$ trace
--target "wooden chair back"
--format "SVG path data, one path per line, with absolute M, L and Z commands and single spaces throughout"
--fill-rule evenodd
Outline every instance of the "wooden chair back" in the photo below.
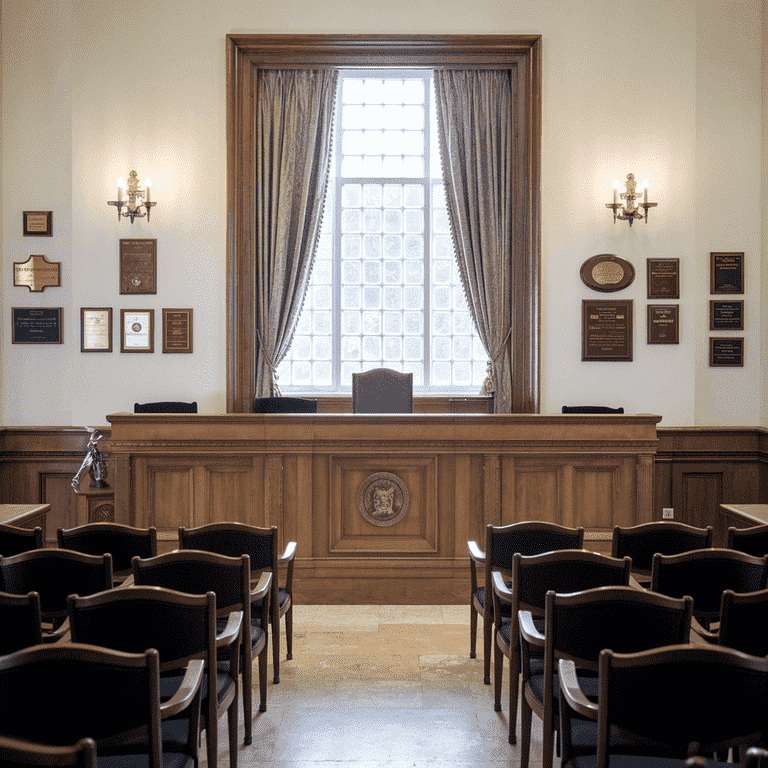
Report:
M 747 593 L 738 594 L 728 588 L 722 593 L 718 639 L 720 645 L 738 650 L 748 654 L 763 657 L 768 656 L 768 637 L 764 630 L 768 623 L 768 589 Z
M 352 389 L 353 413 L 412 413 L 413 407 L 413 374 L 399 372 L 389 368 L 378 368 L 367 371 L 352 373 Z
M 42 549 L 44 544 L 42 528 L 38 526 L 33 529 L 24 529 L 5 524 L 0 524 L 0 556 L 9 557 L 27 551 L 35 549 Z
M 33 591 L 25 595 L 15 595 L 0 591 L 0 625 L 3 629 L 0 633 L 0 655 L 11 653 L 24 648 L 39 644 L 43 642 L 39 593 Z
M 63 746 L 51 746 L 0 736 L 0 764 L 5 768 L 25 768 L 29 766 L 45 766 L 49 768 L 96 768 L 96 745 L 92 738 L 83 738 L 74 745 L 69 747 Z
M 727 548 L 744 552 L 756 556 L 763 556 L 768 554 L 768 525 L 760 525 L 747 528 L 738 529 L 732 526 L 728 528 L 727 537 Z

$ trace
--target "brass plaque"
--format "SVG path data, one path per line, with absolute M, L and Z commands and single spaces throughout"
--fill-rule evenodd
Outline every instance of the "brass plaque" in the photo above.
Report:
M 32 292 L 41 292 L 47 287 L 60 287 L 60 262 L 49 262 L 44 255 L 31 255 L 26 262 L 14 262 L 14 286 L 26 286 Z
M 680 293 L 679 270 L 679 259 L 648 258 L 647 263 L 647 299 L 678 299 Z
M 381 527 L 394 525 L 402 519 L 408 509 L 409 497 L 407 486 L 400 477 L 391 473 L 380 472 L 369 475 L 362 483 L 358 496 L 358 508 L 361 514 L 368 522 Z
M 633 300 L 582 300 L 582 361 L 633 361 Z
M 710 367 L 743 367 L 744 363 L 744 337 L 730 338 L 718 338 L 710 337 L 710 359 L 709 363 Z
M 744 294 L 744 252 L 722 253 L 710 253 L 711 261 L 711 294 Z
M 193 349 L 192 324 L 192 309 L 169 309 L 163 308 L 163 353 L 191 353 Z
M 600 254 L 589 259 L 583 263 L 580 272 L 581 279 L 586 285 L 594 290 L 602 292 L 612 292 L 622 290 L 633 282 L 635 275 L 634 266 L 626 260 L 611 254 Z
M 157 239 L 120 239 L 120 294 L 157 294 L 156 277 L 156 257 Z
M 647 344 L 679 344 L 679 305 L 647 305 Z
M 744 300 L 722 301 L 710 300 L 710 330 L 744 330 Z

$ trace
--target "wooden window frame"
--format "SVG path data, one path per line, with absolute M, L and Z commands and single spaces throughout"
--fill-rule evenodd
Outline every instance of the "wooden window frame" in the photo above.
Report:
M 252 189 L 258 175 L 253 144 L 256 121 L 258 67 L 420 67 L 511 68 L 515 77 L 519 149 L 513 161 L 517 202 L 511 214 L 515 218 L 513 252 L 521 256 L 513 264 L 512 411 L 518 413 L 539 413 L 540 255 L 541 35 L 275 35 L 227 34 L 227 411 L 231 413 L 251 413 L 254 393 L 256 332 L 255 234 L 255 200 Z

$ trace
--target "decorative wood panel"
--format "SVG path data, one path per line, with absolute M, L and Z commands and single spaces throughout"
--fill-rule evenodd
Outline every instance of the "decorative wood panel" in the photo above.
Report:
M 538 520 L 563 524 L 563 498 L 563 466 L 541 465 L 532 464 L 525 460 L 521 459 L 516 462 L 514 483 L 515 487 L 515 520 L 505 520 L 504 524 L 528 520 Z
M 77 526 L 77 498 L 71 486 L 72 476 L 67 473 L 40 472 L 39 476 L 41 485 L 40 501 L 51 505 L 51 509 L 46 518 L 46 529 L 44 533 L 45 546 L 57 547 L 57 528 Z

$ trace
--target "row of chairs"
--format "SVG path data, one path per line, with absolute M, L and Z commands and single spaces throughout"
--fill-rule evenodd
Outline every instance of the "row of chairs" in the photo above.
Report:
M 282 602 L 291 653 L 290 592 L 295 542 L 290 543 L 282 558 L 288 565 L 287 589 L 275 589 L 278 563 L 276 529 L 258 529 L 240 524 L 216 524 L 180 531 L 181 550 L 157 557 L 156 530 L 143 529 L 149 557 L 133 556 L 130 572 L 135 586 L 113 590 L 112 555 L 88 555 L 68 549 L 38 549 L 10 557 L 0 557 L 0 590 L 20 592 L 17 596 L 0 593 L 0 609 L 8 618 L 10 610 L 17 610 L 15 625 L 27 624 L 27 631 L 1 633 L 0 641 L 32 645 L 44 639 L 40 630 L 41 615 L 52 618 L 46 598 L 65 598 L 68 622 L 49 638 L 58 642 L 67 631 L 73 641 L 136 653 L 149 647 L 161 649 L 161 693 L 179 686 L 182 676 L 166 674 L 194 656 L 191 648 L 208 660 L 207 668 L 217 670 L 215 658 L 236 640 L 238 649 L 219 659 L 215 695 L 207 696 L 207 680 L 202 680 L 203 729 L 208 731 L 209 764 L 216 764 L 218 716 L 229 713 L 230 760 L 234 768 L 236 760 L 238 678 L 242 661 L 245 744 L 252 743 L 252 660 L 259 658 L 260 710 L 266 710 L 267 651 L 267 628 L 271 617 L 278 619 L 273 629 L 273 650 L 279 659 L 279 611 L 273 613 L 271 597 L 277 592 L 278 610 Z M 95 524 L 59 533 L 59 544 L 102 552 L 107 548 L 120 549 L 107 539 L 123 532 L 125 526 Z M 175 723 L 171 740 L 163 727 L 164 741 L 172 754 L 197 756 L 189 715 L 184 721 Z M 250 557 L 246 554 L 233 557 L 200 550 L 217 548 L 241 553 L 248 538 L 256 557 L 270 564 L 258 569 L 260 578 L 254 587 Z M 67 577 L 62 571 L 62 564 L 78 564 Z M 279 681 L 279 665 L 275 663 L 275 682 Z M 89 583 L 83 575 L 88 570 L 93 578 Z M 79 581 L 71 579 L 72 573 L 79 574 Z M 202 649 L 202 635 L 209 640 Z M 207 611 L 207 622 L 200 612 Z M 73 593 L 90 597 L 72 597 Z

